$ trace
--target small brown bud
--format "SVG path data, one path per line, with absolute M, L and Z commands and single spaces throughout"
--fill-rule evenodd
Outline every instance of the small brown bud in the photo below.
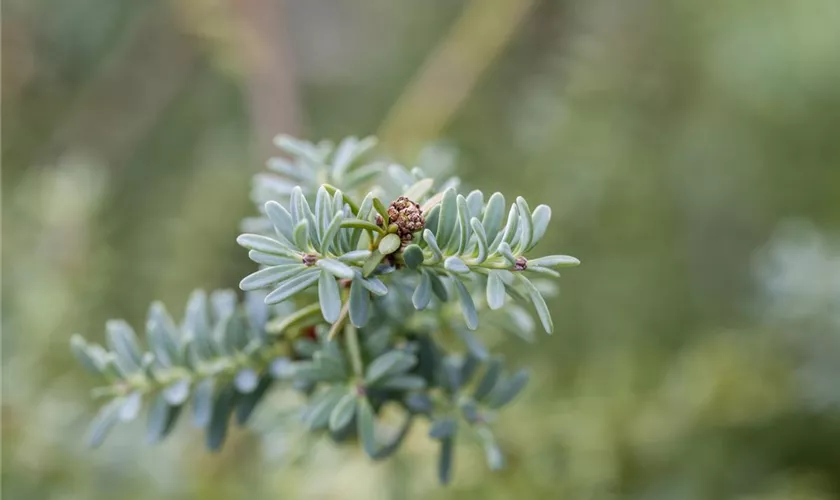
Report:
M 308 267 L 310 267 L 316 264 L 318 260 L 318 256 L 313 254 L 305 254 L 302 260 L 303 264 L 307 266 Z
M 521 256 L 516 259 L 516 260 L 514 268 L 516 271 L 524 271 L 526 270 L 528 266 L 528 262 L 526 258 L 522 256 Z

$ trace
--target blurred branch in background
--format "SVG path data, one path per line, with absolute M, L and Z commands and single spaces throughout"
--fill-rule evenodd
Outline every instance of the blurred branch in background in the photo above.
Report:
M 12 23 L 7 21 L 2 24 L 1 34 L 3 51 L 2 56 L 2 72 L 3 78 L 1 91 L 3 103 L 19 98 L 21 91 L 35 75 L 35 50 L 27 35 L 28 26 L 24 22 Z
M 383 145 L 402 157 L 413 157 L 423 144 L 436 138 L 455 115 L 483 74 L 509 43 L 534 4 L 534 0 L 472 0 L 388 114 L 378 133 Z
M 180 0 L 176 5 L 187 30 L 199 36 L 209 44 L 215 63 L 241 81 L 253 125 L 253 136 L 257 144 L 256 157 L 263 160 L 275 154 L 272 139 L 278 133 L 298 133 L 301 121 L 300 100 L 297 90 L 294 57 L 286 28 L 287 18 L 284 0 Z
M 243 60 L 248 98 L 260 159 L 268 159 L 275 151 L 271 141 L 277 133 L 295 134 L 300 130 L 301 112 L 299 108 L 300 99 L 296 87 L 295 66 L 286 28 L 285 0 L 229 0 L 229 6 L 236 19 L 240 55 Z

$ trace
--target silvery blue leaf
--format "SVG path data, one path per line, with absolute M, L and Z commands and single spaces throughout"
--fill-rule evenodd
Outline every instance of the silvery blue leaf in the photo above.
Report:
M 322 185 L 317 191 L 315 209 L 317 235 L 321 240 L 323 249 L 323 237 L 332 218 L 333 213 L 332 200 L 330 195 Z
M 305 219 L 298 221 L 293 232 L 294 243 L 298 250 L 305 252 L 309 251 L 310 246 L 309 241 L 309 222 Z
M 134 391 L 127 396 L 123 398 L 119 411 L 119 419 L 124 422 L 129 422 L 133 420 L 137 417 L 142 406 L 142 394 L 138 391 Z
M 403 196 L 413 201 L 418 202 L 423 199 L 432 188 L 434 183 L 434 180 L 430 178 L 426 178 L 416 182 L 412 185 L 404 192 Z
M 548 267 L 548 268 L 557 267 L 571 267 L 579 265 L 580 261 L 575 257 L 564 255 L 553 255 L 534 259 L 529 262 L 529 266 Z
M 469 210 L 469 214 L 470 218 L 476 218 L 481 216 L 481 212 L 484 206 L 484 196 L 482 191 L 478 190 L 473 190 L 475 191 L 470 192 L 466 199 Z
M 139 371 L 142 363 L 142 353 L 135 333 L 132 327 L 126 322 L 122 320 L 110 320 L 106 322 L 107 340 L 108 346 L 117 356 L 121 367 L 131 372 Z
M 471 355 L 480 360 L 486 359 L 488 356 L 487 350 L 474 333 L 458 328 L 457 327 L 456 333 L 461 340 L 463 341 Z
M 116 398 L 101 408 L 89 426 L 86 436 L 86 440 L 89 447 L 96 448 L 100 446 L 109 432 L 120 419 L 120 414 L 124 401 L 120 398 Z
M 179 341 L 180 333 L 173 320 L 161 302 L 154 302 L 150 307 L 147 317 L 146 326 L 146 330 L 147 340 L 150 348 L 154 353 L 159 363 L 166 367 L 170 367 L 182 363 Z
M 544 237 L 551 219 L 552 211 L 547 205 L 539 205 L 532 214 L 533 226 L 533 233 L 531 245 L 525 250 L 532 250 Z
M 419 310 L 425 309 L 428 305 L 432 296 L 431 283 L 431 279 L 428 272 L 420 272 L 420 281 L 412 296 L 412 302 L 415 308 Z
M 255 390 L 259 382 L 259 377 L 256 372 L 256 371 L 251 368 L 243 368 L 237 372 L 234 378 L 234 384 L 236 388 L 240 393 L 247 394 Z
M 432 290 L 435 295 L 443 302 L 449 301 L 449 293 L 446 287 L 443 282 L 437 274 L 429 270 L 427 273 L 430 279 Z
M 373 277 L 361 279 L 361 282 L 369 291 L 375 295 L 380 296 L 384 296 L 388 293 L 388 289 L 382 281 L 377 278 Z
M 319 280 L 319 275 L 322 273 L 315 269 L 309 269 L 282 283 L 273 291 L 266 296 L 265 301 L 266 304 L 276 304 L 286 300 L 300 292 L 309 288 Z
M 440 212 L 437 231 L 434 237 L 441 248 L 447 248 L 450 241 L 453 237 L 455 231 L 458 218 L 457 196 L 454 189 L 450 189 L 444 192 L 440 205 Z
M 346 264 L 337 260 L 328 258 L 322 258 L 317 261 L 316 265 L 338 278 L 345 279 L 353 279 L 355 275 L 354 270 Z
M 260 379 L 255 389 L 249 393 L 240 395 L 238 403 L 235 410 L 237 423 L 241 426 L 245 425 L 256 408 L 258 404 L 263 398 L 272 384 L 273 380 L 271 376 L 264 374 Z
M 439 246 L 433 233 L 429 229 L 425 229 L 423 233 L 423 238 L 428 246 L 432 251 L 435 258 L 435 262 L 443 260 L 443 255 L 442 251 Z
M 184 403 L 190 395 L 190 382 L 186 379 L 181 379 L 173 382 L 168 385 L 163 389 L 162 393 L 167 403 L 173 406 L 178 406 Z
M 71 341 L 70 343 L 72 352 L 85 369 L 94 374 L 101 375 L 100 365 L 88 351 L 87 345 L 84 339 L 80 335 L 76 334 L 71 337 Z
M 253 250 L 250 250 L 248 254 L 250 259 L 258 264 L 269 266 L 273 266 L 291 264 L 299 264 L 303 260 L 299 257 L 292 259 L 287 257 L 270 254 L 265 253 Z
M 413 244 L 407 246 L 403 251 L 403 259 L 406 266 L 410 269 L 415 270 L 422 264 L 424 259 L 424 255 L 422 250 L 417 244 Z
M 520 252 L 524 252 L 530 247 L 533 236 L 533 222 L 531 216 L 531 211 L 525 199 L 519 196 L 516 201 L 519 214 L 519 223 L 521 230 L 519 233 L 519 237 L 518 248 Z
M 373 411 L 367 399 L 363 397 L 356 399 L 357 432 L 360 438 L 364 450 L 369 457 L 373 458 L 377 454 L 378 448 L 375 435 L 375 420 Z
M 486 260 L 489 254 L 489 245 L 485 231 L 481 224 L 477 218 L 471 218 L 470 223 L 475 236 L 477 255 L 474 263 L 481 264 Z
M 499 273 L 495 271 L 489 271 L 486 291 L 488 307 L 492 310 L 496 310 L 501 309 L 504 305 L 506 297 L 505 285 Z
M 352 420 L 355 414 L 356 408 L 356 397 L 353 393 L 344 394 L 332 410 L 329 421 L 329 428 L 334 432 L 339 432 L 345 428 Z
M 300 181 L 306 179 L 305 171 L 299 168 L 284 158 L 274 157 L 267 160 L 267 165 L 268 169 L 289 178 Z
M 266 214 L 271 222 L 278 237 L 282 237 L 287 245 L 291 245 L 294 240 L 293 233 L 294 229 L 294 225 L 291 214 L 281 205 L 275 201 L 270 201 L 265 204 Z
M 499 408 L 508 404 L 518 395 L 528 382 L 529 378 L 529 372 L 523 369 L 518 371 L 513 375 L 507 379 L 497 384 L 490 396 L 488 404 L 491 408 Z
M 429 437 L 433 439 L 438 440 L 454 436 L 457 429 L 457 421 L 450 417 L 445 417 L 434 420 L 432 423 L 429 432 Z
M 343 220 L 344 220 L 344 215 L 340 213 L 334 216 L 328 224 L 326 229 L 321 237 L 321 249 L 324 254 L 335 249 L 340 253 L 340 246 L 336 240 Z
M 320 273 L 318 286 L 319 300 L 324 320 L 330 323 L 335 323 L 338 319 L 340 315 L 342 306 L 342 302 L 338 285 L 334 276 L 325 270 Z
M 352 281 L 349 302 L 349 312 L 351 323 L 359 329 L 367 324 L 370 300 L 369 292 L 364 285 L 361 278 Z
M 484 374 L 480 380 L 474 391 L 473 396 L 477 401 L 482 401 L 490 395 L 499 380 L 501 374 L 502 366 L 501 359 L 495 358 L 488 362 Z
M 478 434 L 483 444 L 486 459 L 488 466 L 491 470 L 496 471 L 503 469 L 505 464 L 504 457 L 495 439 L 489 429 L 485 426 L 478 428 Z
M 502 242 L 498 247 L 498 251 L 505 259 L 509 265 L 514 266 L 516 263 L 516 257 L 513 255 L 512 250 L 507 242 Z
M 470 269 L 460 258 L 453 256 L 446 258 L 444 263 L 444 267 L 449 271 L 460 274 L 466 274 L 470 273 Z
M 448 484 L 451 480 L 454 460 L 454 437 L 450 437 L 442 440 L 438 465 L 438 475 L 440 483 L 444 485 Z
M 368 366 L 366 371 L 365 380 L 368 384 L 372 384 L 387 376 L 405 372 L 414 366 L 417 362 L 417 357 L 412 354 L 397 350 L 392 350 L 378 357 Z
M 505 207 L 505 196 L 497 192 L 491 196 L 484 210 L 482 224 L 487 234 L 488 241 L 493 242 L 496 238 L 497 234 L 501 231 L 504 217 Z
M 297 251 L 275 239 L 262 235 L 245 233 L 239 236 L 236 241 L 241 246 L 250 250 L 254 250 L 259 252 L 286 257 L 291 259 L 300 258 L 300 253 Z
M 148 443 L 153 444 L 159 442 L 163 439 L 172 431 L 181 412 L 182 406 L 170 406 L 162 394 L 158 394 L 155 398 L 150 407 L 147 422 L 146 438 Z
M 471 295 L 464 284 L 458 278 L 453 278 L 453 281 L 459 294 L 460 301 L 464 318 L 467 325 L 470 330 L 475 330 L 478 326 L 478 320 L 477 311 Z
M 503 234 L 502 241 L 512 246 L 519 228 L 519 221 L 518 206 L 513 203 L 508 214 L 507 222 L 502 233 Z
M 426 381 L 422 377 L 414 375 L 399 375 L 386 379 L 381 384 L 382 388 L 401 391 L 410 391 L 421 390 L 426 387 Z
M 362 262 L 369 258 L 372 252 L 369 250 L 355 250 L 341 255 L 338 259 L 343 262 L 350 262 L 357 263 Z
M 553 333 L 554 326 L 549 309 L 541 293 L 530 280 L 520 274 L 520 279 L 525 286 L 531 301 L 535 307 L 541 322 L 544 328 L 547 333 Z
M 295 372 L 295 368 L 294 365 L 290 359 L 286 357 L 279 357 L 272 361 L 270 368 L 270 373 L 277 379 L 287 379 L 293 377 Z
M 221 290 L 214 290 L 210 295 L 210 300 L 212 315 L 214 320 L 217 321 L 230 316 L 234 313 L 238 300 L 235 291 L 228 289 Z
M 208 425 L 210 420 L 213 405 L 214 389 L 214 380 L 210 377 L 199 382 L 196 386 L 193 396 L 192 404 L 193 410 L 193 421 L 195 426 L 200 427 L 204 427 Z
M 458 245 L 455 247 L 458 255 L 463 255 L 465 252 L 470 239 L 471 227 L 469 222 L 470 214 L 466 199 L 462 195 L 458 195 L 456 199 L 458 215 Z
M 228 386 L 219 391 L 213 401 L 210 419 L 206 432 L 206 445 L 209 450 L 216 451 L 220 449 L 226 438 L 229 421 L 235 405 L 237 394 L 232 386 Z
M 380 242 L 378 248 L 379 252 L 384 255 L 388 255 L 397 251 L 400 247 L 402 243 L 399 236 L 395 234 L 387 234 Z

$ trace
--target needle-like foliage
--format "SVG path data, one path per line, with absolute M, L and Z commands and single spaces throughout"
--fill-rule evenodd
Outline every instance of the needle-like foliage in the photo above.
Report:
M 439 479 L 446 484 L 451 478 L 455 438 L 469 433 L 483 445 L 490 468 L 499 469 L 505 462 L 491 428 L 496 412 L 514 400 L 529 380 L 527 371 L 507 372 L 501 357 L 490 354 L 481 339 L 483 331 L 501 330 L 531 340 L 535 323 L 526 308 L 532 308 L 546 333 L 554 328 L 544 296 L 554 289 L 545 279 L 559 278 L 558 268 L 579 265 L 578 259 L 563 255 L 533 256 L 533 252 L 548 230 L 552 212 L 546 204 L 533 208 L 521 197 L 508 204 L 502 193 L 458 192 L 458 179 L 432 178 L 421 171 L 379 161 L 365 162 L 377 142 L 372 138 L 343 140 L 336 146 L 327 142 L 313 144 L 281 135 L 275 142 L 289 157 L 269 160 L 269 173 L 256 175 L 252 195 L 260 215 L 243 221 L 244 233 L 236 239 L 259 268 L 240 282 L 243 299 L 231 290 L 192 293 L 179 325 L 159 302 L 150 307 L 142 344 L 132 327 L 120 319 L 107 322 L 106 346 L 89 343 L 76 334 L 70 344 L 82 364 L 104 382 L 93 394 L 107 400 L 89 429 L 89 443 L 98 446 L 116 422 L 134 420 L 147 402 L 149 442 L 163 440 L 183 414 L 206 431 L 206 444 L 212 451 L 222 447 L 231 419 L 244 426 L 260 403 L 274 391 L 293 390 L 307 396 L 300 415 L 309 431 L 328 434 L 336 443 L 357 442 L 374 461 L 396 453 L 416 418 L 430 420 L 430 438 L 440 442 Z M 386 405 L 397 405 L 405 417 L 391 440 L 380 441 L 378 417 Z

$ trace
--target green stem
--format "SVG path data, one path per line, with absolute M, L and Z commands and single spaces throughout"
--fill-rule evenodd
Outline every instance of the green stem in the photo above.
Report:
M 345 338 L 347 344 L 347 348 L 350 355 L 354 374 L 359 378 L 363 378 L 363 365 L 357 330 L 352 324 L 348 324 L 346 329 Z
M 270 335 L 278 336 L 291 327 L 310 318 L 320 313 L 321 311 L 319 303 L 316 302 L 297 311 L 290 315 L 283 318 L 279 321 L 274 320 L 266 326 L 266 330 Z
M 218 357 L 212 360 L 207 360 L 193 370 L 178 366 L 156 371 L 152 377 L 143 372 L 139 372 L 128 378 L 111 381 L 111 385 L 94 388 L 92 394 L 94 398 L 123 396 L 134 391 L 139 391 L 144 394 L 154 393 L 165 388 L 171 383 L 182 380 L 187 380 L 192 385 L 207 377 L 218 378 L 232 378 L 240 370 L 246 368 L 253 368 L 259 373 L 264 372 L 278 353 L 276 345 L 264 345 L 264 351 L 257 357 L 244 356 L 239 353 L 228 356 Z M 219 363 L 226 363 L 223 368 L 219 370 Z
M 338 320 L 334 323 L 330 329 L 328 336 L 328 340 L 331 341 L 337 336 L 339 332 L 342 328 L 349 314 L 349 298 L 345 292 L 344 302 Z

